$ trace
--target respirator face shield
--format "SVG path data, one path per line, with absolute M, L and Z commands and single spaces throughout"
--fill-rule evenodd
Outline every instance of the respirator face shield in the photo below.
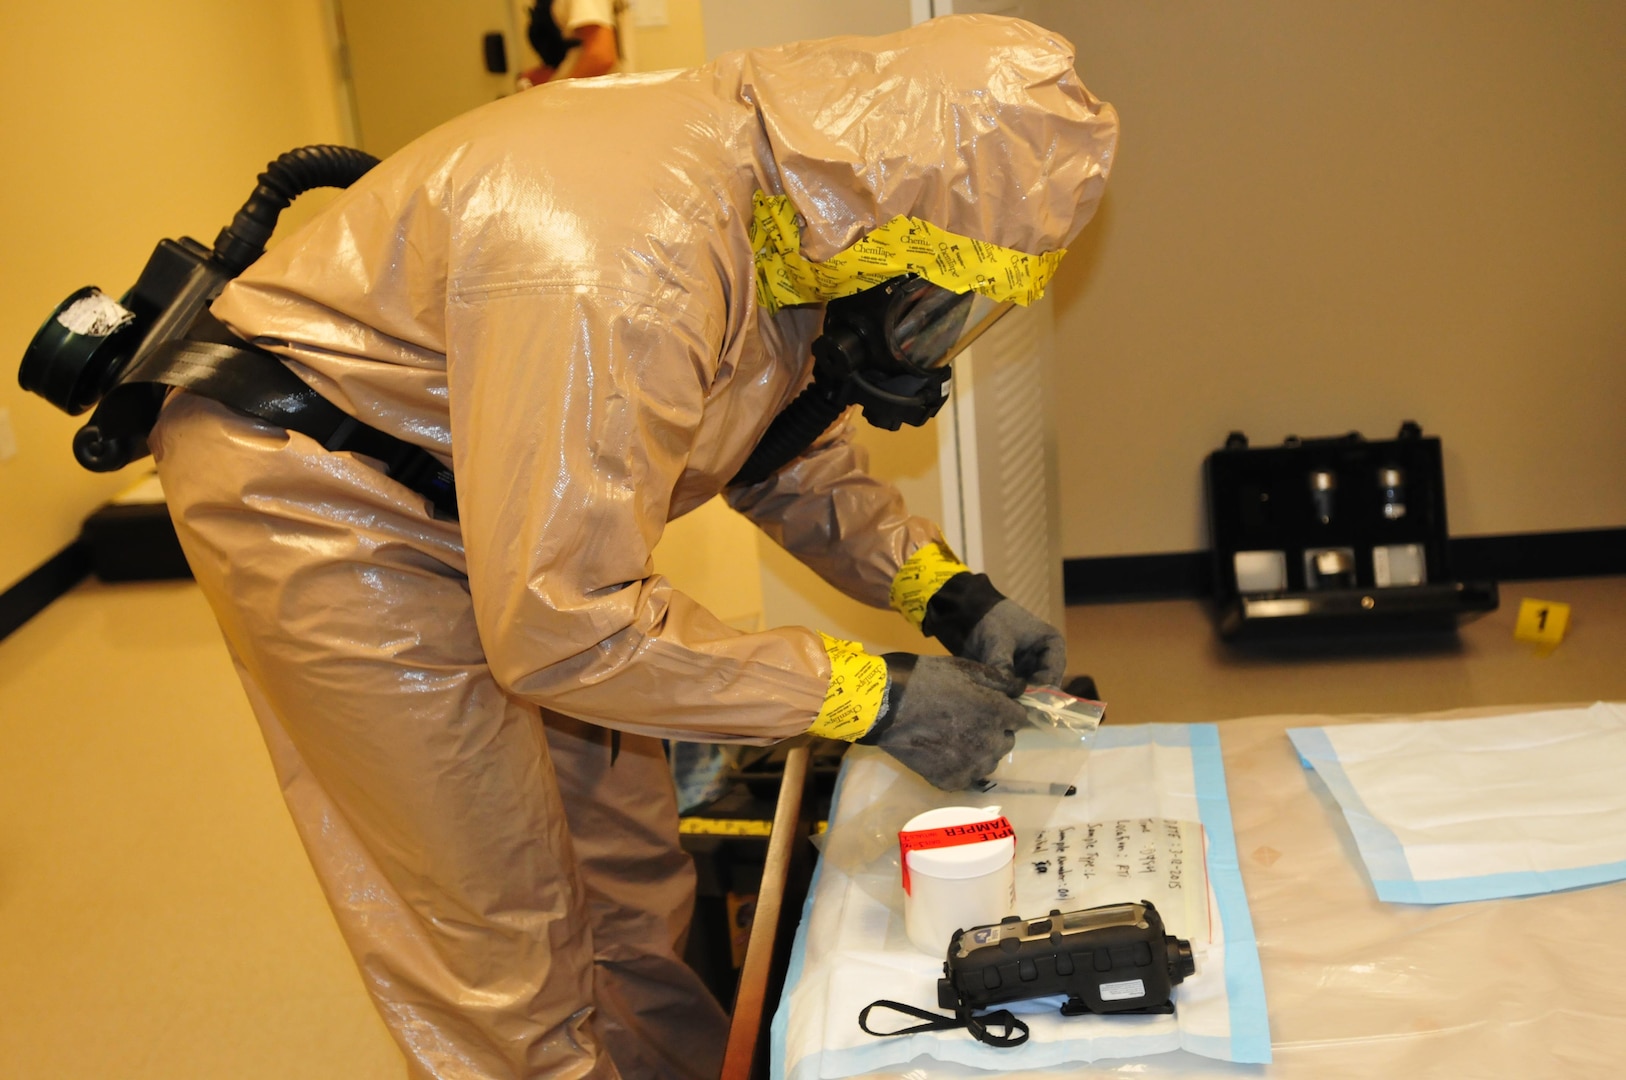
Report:
M 815 380 L 836 389 L 847 404 L 859 405 L 867 422 L 887 430 L 923 425 L 943 406 L 952 361 L 1014 305 L 1009 302 L 999 303 L 974 292 L 957 293 L 915 276 L 903 276 L 828 303 L 823 331 L 814 345 Z
M 923 374 L 945 368 L 969 345 L 1015 305 L 1010 302 L 998 303 L 976 292 L 956 293 L 918 278 L 905 278 L 895 289 L 884 320 L 886 342 L 892 358 L 912 372 Z
M 858 404 L 867 423 L 888 430 L 925 425 L 945 404 L 952 361 L 1014 306 L 1012 302 L 994 301 L 974 291 L 959 293 L 908 274 L 827 303 L 822 331 L 813 344 L 813 382 L 776 417 L 730 485 L 758 484 L 800 454 L 850 406 Z

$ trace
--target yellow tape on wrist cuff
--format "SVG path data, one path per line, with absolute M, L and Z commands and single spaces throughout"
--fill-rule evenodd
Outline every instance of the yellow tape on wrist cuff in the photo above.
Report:
M 755 195 L 750 237 L 755 259 L 759 302 L 772 314 L 783 306 L 826 301 L 848 296 L 901 275 L 913 274 L 957 293 L 975 291 L 993 300 L 1026 306 L 1041 298 L 1066 249 L 1033 255 L 953 234 L 921 219 L 898 215 L 827 261 L 815 263 L 802 256 L 796 210 L 787 196 L 771 196 L 758 190 Z
M 925 617 L 927 604 L 947 581 L 958 574 L 969 570 L 944 543 L 934 542 L 921 547 L 906 561 L 893 580 L 890 592 L 890 604 L 912 624 L 919 629 Z
M 880 657 L 866 653 L 858 643 L 837 639 L 820 633 L 831 664 L 831 678 L 823 704 L 816 719 L 808 730 L 816 736 L 852 742 L 867 734 L 877 718 L 883 701 L 887 682 L 886 662 Z

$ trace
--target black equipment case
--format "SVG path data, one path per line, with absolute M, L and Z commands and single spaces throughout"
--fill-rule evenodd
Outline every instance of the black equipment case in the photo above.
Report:
M 1407 420 L 1393 440 L 1369 441 L 1357 433 L 1331 438 L 1289 438 L 1279 447 L 1251 448 L 1244 434 L 1235 431 L 1206 461 L 1205 474 L 1219 629 L 1223 638 L 1241 640 L 1320 634 L 1454 630 L 1461 621 L 1496 609 L 1499 595 L 1495 582 L 1459 582 L 1452 577 L 1440 439 L 1423 436 L 1420 426 Z

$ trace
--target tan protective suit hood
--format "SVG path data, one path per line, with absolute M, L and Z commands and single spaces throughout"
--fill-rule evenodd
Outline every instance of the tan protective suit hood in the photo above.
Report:
M 989 16 L 938 19 L 888 38 L 836 38 L 723 57 L 716 64 L 719 97 L 724 83 L 756 113 L 762 138 L 758 160 L 772 192 L 787 194 L 806 220 L 802 236 L 804 255 L 819 262 L 843 250 L 877 226 L 899 215 L 921 218 L 953 233 L 1035 255 L 1068 245 L 1094 214 L 1110 170 L 1117 130 L 1115 112 L 1092 97 L 1074 73 L 1071 45 L 1031 24 Z
M 458 479 L 462 546 L 480 641 L 493 673 L 508 692 L 604 725 L 713 739 L 781 737 L 804 730 L 820 707 L 831 670 L 819 636 L 797 627 L 740 635 L 673 590 L 652 568 L 650 553 L 666 522 L 718 494 L 805 379 L 821 307 L 791 306 L 770 315 L 756 297 L 750 229 L 757 194 L 787 195 L 801 217 L 803 254 L 822 261 L 902 214 L 974 240 L 1035 255 L 1064 247 L 1093 213 L 1112 162 L 1117 118 L 1078 82 L 1070 46 L 1056 35 L 1014 19 L 954 16 L 882 38 L 839 38 L 727 55 L 700 70 L 547 85 L 492 104 L 429 133 L 386 161 L 230 285 L 213 309 L 234 331 L 282 354 L 320 391 L 356 416 L 451 460 Z M 861 455 L 840 425 L 772 480 L 729 494 L 731 503 L 849 595 L 882 607 L 898 566 L 938 532 L 863 472 Z

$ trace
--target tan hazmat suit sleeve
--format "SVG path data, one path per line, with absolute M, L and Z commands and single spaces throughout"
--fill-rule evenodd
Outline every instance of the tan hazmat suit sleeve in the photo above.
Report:
M 861 422 L 856 409 L 851 409 L 807 451 L 770 478 L 752 486 L 728 489 L 726 500 L 780 545 L 827 581 L 858 601 L 877 607 L 888 607 L 891 584 L 902 564 L 924 544 L 942 540 L 940 529 L 928 520 L 908 513 L 901 495 L 891 485 L 867 474 L 868 452 L 854 441 L 854 425 Z
M 455 473 L 474 482 L 460 485 L 460 511 L 477 622 L 493 675 L 509 691 L 557 710 L 612 727 L 661 733 L 688 732 L 712 737 L 787 736 L 807 729 L 823 700 L 830 669 L 818 636 L 798 627 L 746 635 L 730 628 L 652 571 L 651 553 L 671 512 L 670 499 L 699 425 L 715 346 L 669 311 L 588 290 L 556 289 L 456 296 L 447 309 L 448 336 L 456 344 L 448 362 Z M 502 379 L 481 376 L 500 366 Z

